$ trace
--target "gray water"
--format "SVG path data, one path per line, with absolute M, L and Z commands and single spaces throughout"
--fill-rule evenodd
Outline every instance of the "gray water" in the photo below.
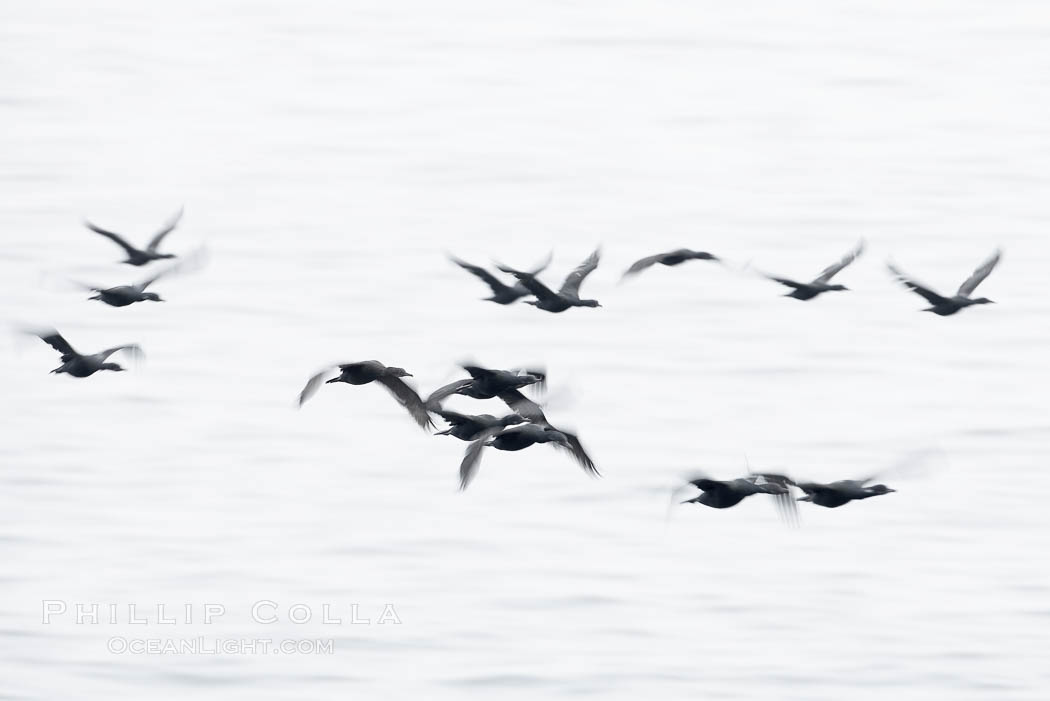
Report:
M 647 3 L 350 2 L 23 3 L 4 8 L 0 31 L 1 318 L 8 324 L 54 324 L 82 351 L 137 340 L 148 354 L 140 368 L 78 380 L 47 374 L 58 359 L 44 344 L 9 333 L 3 344 L 0 497 L 0 698 L 23 699 L 523 698 L 853 698 L 1045 699 L 1050 680 L 1047 384 L 1050 142 L 1050 15 L 1041 2 Z M 565 455 L 541 446 L 519 453 L 489 453 L 468 493 L 455 492 L 463 442 L 422 434 L 379 387 L 328 386 L 298 413 L 293 400 L 308 375 L 329 361 L 371 359 L 409 368 L 424 392 L 452 379 L 464 358 L 501 368 L 543 362 L 550 372 L 550 419 L 577 429 L 605 477 L 591 481 Z M 821 480 L 882 475 L 899 492 L 832 510 L 801 504 L 802 529 L 782 528 L 771 503 L 753 498 L 730 510 L 667 506 L 670 488 L 695 469 L 729 479 L 749 465 Z M 84 216 L 142 242 L 183 202 L 187 215 L 167 246 L 182 253 L 206 244 L 210 266 L 156 286 L 171 301 L 113 310 L 59 284 L 69 277 L 112 285 L 139 279 L 144 270 L 114 264 L 120 249 L 80 227 Z M 603 262 L 582 288 L 605 306 L 557 315 L 478 302 L 487 290 L 444 257 L 529 265 L 554 248 L 553 282 L 601 243 Z M 113 654 L 112 638 L 197 638 L 334 639 L 333 654 Z M 888 279 L 886 258 L 947 293 L 998 245 L 1005 260 L 979 290 L 999 303 L 943 319 L 916 311 L 926 304 Z M 753 271 L 812 277 L 863 237 L 869 251 L 841 277 L 852 290 L 799 304 Z M 722 254 L 733 264 L 656 268 L 621 286 L 618 274 L 637 257 L 685 245 Z M 73 605 L 119 605 L 119 622 L 75 623 Z M 371 625 L 319 623 L 325 603 L 346 619 L 353 603 Z M 158 623 L 156 604 L 193 608 L 191 622 Z M 279 623 L 257 624 L 248 611 L 260 599 L 277 604 Z M 68 601 L 69 612 L 43 624 L 43 601 Z M 227 614 L 207 627 L 199 619 L 206 603 L 224 605 Z M 309 606 L 315 619 L 297 626 L 287 617 L 292 604 Z M 127 604 L 140 604 L 150 623 L 129 623 Z M 375 621 L 388 603 L 401 623 Z

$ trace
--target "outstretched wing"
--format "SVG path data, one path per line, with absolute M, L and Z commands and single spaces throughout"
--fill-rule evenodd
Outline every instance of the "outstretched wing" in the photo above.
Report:
M 945 303 L 949 300 L 930 289 L 905 276 L 901 271 L 891 264 L 887 262 L 887 267 L 896 279 L 903 285 L 912 291 L 926 299 L 930 304 L 937 305 Z
M 634 275 L 652 266 L 661 260 L 665 254 L 661 253 L 642 258 L 638 260 L 634 263 L 623 273 L 622 277 L 626 277 L 630 275 Z
M 90 230 L 111 240 L 123 248 L 130 257 L 141 252 L 124 239 L 124 238 L 117 234 L 96 226 L 89 221 L 85 220 L 84 225 Z
M 485 269 L 479 266 L 471 264 L 449 255 L 450 260 L 465 270 L 473 274 L 487 284 L 491 289 L 494 294 L 500 294 L 510 288 Z
M 299 394 L 298 405 L 300 407 L 318 391 L 320 387 L 338 366 L 332 365 L 321 370 L 309 378 L 306 384 Z
M 150 241 L 147 247 L 147 251 L 151 252 L 155 252 L 165 237 L 176 228 L 183 214 L 183 208 L 181 208 Z
M 991 257 L 990 257 L 976 269 L 968 279 L 964 281 L 958 290 L 957 294 L 961 296 L 968 297 L 972 294 L 980 283 L 992 272 L 999 262 L 1001 257 L 1001 250 L 996 250 Z
M 597 268 L 600 257 L 600 248 L 595 250 L 592 254 L 571 273 L 567 277 L 559 291 L 560 294 L 568 297 L 579 298 L 579 290 L 582 283 L 587 276 Z
M 402 406 L 406 408 L 419 426 L 424 429 L 433 428 L 434 424 L 423 401 L 415 391 L 400 378 L 391 376 L 383 376 L 378 378 L 378 382 L 388 389 Z
M 63 362 L 67 361 L 79 355 L 67 341 L 56 330 L 52 330 L 32 332 L 42 340 L 61 354 Z
M 838 273 L 850 264 L 860 256 L 864 249 L 865 243 L 863 239 L 857 245 L 857 246 L 837 262 L 825 268 L 813 282 L 816 283 L 827 283 Z
M 109 356 L 118 351 L 127 351 L 128 355 L 134 360 L 140 360 L 144 355 L 139 345 L 135 344 L 126 344 L 105 349 L 97 354 L 95 355 L 102 360 L 106 360 Z
M 558 443 L 554 443 L 555 446 L 568 451 L 584 471 L 594 477 L 602 477 L 594 463 L 583 447 L 577 436 L 571 433 L 564 431 L 560 431 L 567 437 L 568 446 Z
M 803 289 L 807 287 L 806 283 L 802 283 L 786 278 L 778 277 L 770 275 L 764 275 L 769 279 L 794 289 Z
M 432 392 L 425 400 L 425 405 L 432 410 L 436 408 L 440 408 L 440 403 L 446 398 L 456 393 L 461 389 L 472 384 L 473 379 L 460 379 L 445 385 Z
M 460 472 L 459 470 L 460 482 L 459 488 L 461 492 L 466 489 L 475 477 L 480 466 L 481 455 L 485 447 L 486 442 L 499 433 L 501 429 L 497 428 L 493 428 L 483 433 L 480 437 L 469 444 L 460 465 Z
M 537 279 L 533 273 L 517 270 L 500 264 L 499 269 L 502 271 L 512 275 L 520 281 L 523 286 L 540 300 L 553 300 L 558 299 L 558 295 Z
M 549 424 L 539 404 L 529 399 L 517 389 L 507 389 L 497 395 L 503 401 L 515 412 L 529 421 L 536 424 L 543 425 L 549 425 Z

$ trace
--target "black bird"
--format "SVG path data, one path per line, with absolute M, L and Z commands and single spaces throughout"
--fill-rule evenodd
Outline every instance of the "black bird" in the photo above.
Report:
M 481 453 L 486 446 L 506 451 L 518 451 L 538 443 L 550 443 L 559 448 L 568 451 L 580 466 L 589 474 L 600 478 L 600 474 L 578 439 L 574 434 L 556 429 L 549 425 L 527 423 L 509 428 L 492 428 L 468 446 L 460 467 L 460 490 L 465 490 L 474 477 L 480 464 Z
M 435 435 L 449 435 L 464 441 L 472 441 L 481 437 L 492 429 L 500 429 L 523 423 L 527 420 L 518 414 L 510 414 L 500 417 L 496 417 L 488 414 L 474 415 L 467 415 L 439 408 L 432 410 L 450 424 L 450 428 L 436 433 Z
M 481 453 L 484 447 L 493 447 L 499 450 L 518 451 L 537 443 L 551 443 L 556 447 L 566 450 L 587 473 L 595 477 L 601 476 L 576 434 L 555 427 L 550 424 L 539 405 L 525 397 L 518 389 L 510 388 L 499 393 L 499 397 L 518 415 L 527 419 L 528 423 L 510 428 L 493 427 L 481 435 L 467 448 L 460 467 L 460 489 L 464 491 L 475 475 L 480 463 Z
M 838 273 L 860 256 L 864 249 L 864 242 L 862 239 L 857 246 L 839 261 L 827 267 L 815 279 L 808 283 L 800 282 L 786 278 L 767 275 L 768 278 L 789 287 L 793 288 L 792 292 L 786 294 L 786 296 L 805 301 L 812 299 L 825 292 L 832 291 L 845 291 L 849 289 L 845 286 L 840 284 L 830 284 L 830 280 Z
M 48 330 L 31 332 L 60 353 L 62 364 L 50 372 L 58 374 L 65 373 L 78 378 L 85 378 L 101 370 L 122 371 L 126 369 L 114 362 L 107 362 L 108 358 L 114 353 L 122 350 L 127 351 L 134 360 L 142 356 L 140 346 L 133 344 L 116 346 L 91 355 L 83 355 L 74 350 L 67 340 L 53 328 Z
M 155 260 L 175 258 L 175 254 L 165 253 L 159 253 L 157 250 L 163 240 L 170 232 L 176 228 L 183 213 L 181 208 L 178 213 L 152 238 L 145 249 L 139 249 L 130 244 L 120 235 L 98 227 L 88 221 L 84 222 L 86 227 L 92 231 L 108 238 L 123 248 L 128 256 L 124 263 L 137 266 L 141 266 Z
M 320 384 L 341 382 L 356 385 L 362 385 L 377 381 L 389 390 L 401 405 L 406 408 L 421 428 L 433 427 L 433 423 L 422 400 L 415 391 L 400 378 L 413 376 L 404 369 L 397 367 L 388 367 L 378 361 L 365 361 L 341 364 L 329 367 L 311 377 L 301 392 L 299 398 L 299 407 L 319 390 Z M 339 369 L 339 375 L 330 379 L 324 380 L 335 369 Z
M 667 266 L 675 266 L 689 260 L 709 260 L 718 262 L 719 258 L 709 253 L 701 251 L 694 251 L 690 249 L 683 248 L 673 251 L 654 255 L 643 258 L 632 264 L 623 274 L 623 278 L 636 274 L 658 263 Z
M 700 495 L 680 503 L 696 503 L 718 509 L 730 508 L 749 496 L 757 494 L 768 494 L 773 495 L 782 519 L 791 523 L 797 523 L 797 508 L 790 494 L 790 481 L 786 476 L 770 473 L 755 473 L 743 478 L 725 481 L 701 477 L 687 482 L 703 491 Z
M 454 263 L 481 279 L 491 288 L 493 295 L 483 299 L 503 305 L 508 305 L 523 297 L 534 294 L 519 281 L 511 286 L 505 284 L 484 268 L 463 261 L 453 256 L 449 256 Z M 549 254 L 544 263 L 530 271 L 530 275 L 537 275 L 548 267 L 553 254 Z
M 874 478 L 869 478 L 862 480 L 843 480 L 825 484 L 808 482 L 792 482 L 796 486 L 804 492 L 807 496 L 801 497 L 797 501 L 808 501 L 823 507 L 834 508 L 841 506 L 851 501 L 892 493 L 896 491 L 883 484 L 864 486 Z
M 108 305 L 115 307 L 122 307 L 144 301 L 153 301 L 160 302 L 165 301 L 157 293 L 147 292 L 146 288 L 162 278 L 178 273 L 186 272 L 199 268 L 207 257 L 203 248 L 181 258 L 179 262 L 169 266 L 164 270 L 137 284 L 105 288 L 77 282 L 75 284 L 86 290 L 96 292 L 88 299 L 101 301 Z
M 526 300 L 526 303 L 552 313 L 559 313 L 573 307 L 601 307 L 600 303 L 593 299 L 581 299 L 578 294 L 583 280 L 599 265 L 600 249 L 596 249 L 587 259 L 568 275 L 558 292 L 553 291 L 538 280 L 533 273 L 520 271 L 504 266 L 499 266 L 500 270 L 513 275 L 531 292 L 536 296 L 537 300 Z
M 989 275 L 999 262 L 1001 257 L 1001 250 L 996 250 L 991 256 L 974 271 L 968 279 L 963 282 L 954 296 L 946 297 L 940 295 L 928 288 L 908 278 L 892 264 L 887 264 L 890 271 L 899 282 L 912 291 L 926 299 L 932 306 L 922 310 L 932 312 L 941 316 L 949 316 L 966 307 L 982 304 L 995 303 L 986 297 L 974 298 L 970 296 L 981 282 Z
M 470 379 L 460 379 L 439 388 L 428 396 L 425 403 L 432 411 L 439 407 L 444 399 L 454 394 L 458 394 L 477 399 L 490 399 L 498 396 L 502 392 L 509 389 L 515 389 L 531 385 L 544 386 L 546 379 L 545 371 L 539 370 L 492 370 L 473 365 L 463 365 L 463 369 L 471 375 Z

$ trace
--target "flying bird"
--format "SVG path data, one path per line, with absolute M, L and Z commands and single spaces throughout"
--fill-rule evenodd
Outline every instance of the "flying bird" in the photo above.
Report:
M 757 494 L 766 494 L 773 495 L 782 520 L 792 524 L 798 524 L 797 508 L 790 492 L 791 480 L 783 475 L 768 473 L 754 473 L 742 478 L 724 481 L 711 479 L 703 476 L 690 480 L 687 484 L 694 486 L 703 492 L 699 495 L 680 503 L 695 503 L 718 509 L 731 508 L 747 497 Z
M 828 508 L 836 508 L 854 500 L 859 500 L 895 492 L 896 490 L 890 488 L 883 484 L 865 485 L 875 478 L 870 478 L 861 480 L 842 480 L 826 484 L 811 482 L 791 482 L 807 495 L 797 501 L 806 501 Z
M 634 275 L 656 264 L 667 266 L 675 266 L 689 260 L 707 260 L 719 262 L 719 258 L 707 252 L 683 248 L 670 252 L 653 255 L 640 259 L 631 265 L 623 274 L 623 278 Z
M 488 285 L 492 291 L 492 296 L 483 300 L 503 305 L 508 305 L 523 297 L 534 294 L 519 281 L 512 285 L 505 284 L 494 275 L 482 267 L 465 262 L 453 256 L 449 256 L 454 263 L 476 276 Z M 551 262 L 552 254 L 548 254 L 546 260 L 528 273 L 532 275 L 537 275 L 546 269 Z
M 433 411 L 450 424 L 450 428 L 436 433 L 435 435 L 450 435 L 461 440 L 471 442 L 481 437 L 492 429 L 500 429 L 523 423 L 527 420 L 518 414 L 510 414 L 500 417 L 496 417 L 488 414 L 474 415 L 468 415 L 439 408 Z
M 493 428 L 471 443 L 468 447 L 460 466 L 460 490 L 465 490 L 474 478 L 480 465 L 482 451 L 486 447 L 507 451 L 518 451 L 539 443 L 549 443 L 570 453 L 576 462 L 589 474 L 594 477 L 601 477 L 593 461 L 585 451 L 577 436 L 565 431 L 560 431 L 551 426 L 531 423 L 526 423 L 508 428 Z
M 500 270 L 515 276 L 537 299 L 524 301 L 543 310 L 553 313 L 559 313 L 573 307 L 601 307 L 600 303 L 593 299 L 581 299 L 579 295 L 581 284 L 588 275 L 597 268 L 600 257 L 600 249 L 596 249 L 589 257 L 567 276 L 560 289 L 556 293 L 539 281 L 534 273 L 516 270 L 506 266 L 499 266 Z
M 995 303 L 986 297 L 972 298 L 971 296 L 981 282 L 994 270 L 1001 258 L 1001 250 L 997 250 L 967 278 L 952 297 L 945 297 L 905 276 L 902 272 L 891 263 L 886 265 L 896 279 L 907 288 L 926 299 L 932 306 L 921 310 L 932 312 L 940 316 L 947 316 L 952 315 L 964 308 L 975 305 Z
M 406 408 L 419 426 L 425 429 L 434 425 L 423 402 L 416 392 L 400 378 L 413 376 L 401 367 L 388 367 L 378 361 L 365 361 L 341 364 L 328 367 L 311 377 L 299 395 L 299 407 L 315 394 L 322 384 L 343 382 L 354 385 L 362 385 L 377 381 L 390 391 L 397 401 Z M 335 377 L 325 380 L 336 368 L 340 373 Z
M 812 299 L 825 292 L 834 291 L 845 291 L 849 289 L 845 286 L 840 284 L 830 284 L 831 279 L 860 256 L 864 249 L 864 242 L 862 239 L 854 249 L 847 254 L 840 260 L 824 269 L 817 277 L 810 282 L 799 282 L 788 278 L 766 275 L 770 279 L 793 289 L 791 292 L 783 295 L 804 301 Z
M 426 406 L 433 411 L 441 406 L 441 402 L 447 397 L 457 394 L 477 399 L 490 399 L 498 396 L 502 391 L 535 385 L 541 388 L 545 385 L 546 377 L 545 371 L 536 369 L 521 369 L 509 371 L 501 370 L 493 370 L 474 365 L 464 365 L 463 367 L 472 377 L 454 381 L 439 388 L 431 393 L 425 401 Z
M 115 346 L 94 354 L 84 355 L 78 353 L 58 331 L 52 329 L 31 332 L 60 353 L 62 364 L 50 372 L 57 374 L 65 373 L 78 378 L 85 378 L 101 370 L 116 371 L 125 371 L 124 367 L 114 362 L 107 362 L 108 358 L 113 354 L 119 351 L 125 351 L 135 360 L 142 356 L 140 346 L 133 344 Z
M 141 266 L 155 260 L 175 258 L 175 254 L 167 253 L 161 253 L 157 250 L 165 237 L 176 228 L 184 211 L 180 209 L 150 241 L 145 249 L 139 249 L 127 242 L 122 236 L 96 226 L 89 221 L 84 222 L 85 226 L 92 231 L 108 238 L 124 249 L 128 257 L 122 262 L 130 265 Z
M 82 283 L 74 283 L 82 288 L 97 293 L 88 299 L 101 301 L 109 306 L 118 307 L 128 306 L 137 302 L 150 301 L 165 302 L 156 292 L 146 292 L 147 288 L 162 278 L 174 274 L 188 271 L 189 269 L 198 267 L 203 257 L 203 253 L 199 251 L 194 254 L 146 279 L 139 283 L 130 285 L 123 285 L 106 288 Z

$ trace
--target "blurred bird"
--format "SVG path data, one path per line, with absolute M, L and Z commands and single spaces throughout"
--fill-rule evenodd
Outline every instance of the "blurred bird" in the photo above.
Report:
M 926 299 L 932 306 L 922 310 L 932 312 L 941 316 L 947 316 L 952 315 L 964 308 L 975 305 L 995 303 L 986 297 L 974 298 L 970 296 L 984 279 L 994 270 L 1001 258 L 1001 250 L 997 250 L 962 283 L 954 297 L 944 297 L 939 294 L 907 277 L 890 262 L 887 266 L 896 279 L 907 288 Z
M 892 493 L 896 491 L 883 484 L 864 486 L 875 478 L 868 478 L 861 480 L 843 480 L 825 484 L 810 482 L 791 482 L 807 495 L 797 501 L 808 501 L 823 507 L 834 508 L 841 506 L 851 501 Z
M 433 427 L 433 423 L 423 402 L 415 391 L 400 378 L 413 376 L 404 369 L 397 367 L 388 367 L 378 361 L 371 360 L 330 366 L 311 377 L 301 392 L 299 398 L 300 407 L 318 390 L 321 384 L 342 382 L 354 385 L 362 385 L 377 381 L 389 390 L 400 404 L 407 409 L 419 426 L 423 428 Z M 338 376 L 325 380 L 326 376 L 330 375 L 336 369 L 340 370 Z
M 99 300 L 110 306 L 117 307 L 128 306 L 137 302 L 148 301 L 165 302 L 156 292 L 147 292 L 146 288 L 162 278 L 178 273 L 186 272 L 198 266 L 203 258 L 203 251 L 197 253 L 137 284 L 104 288 L 79 282 L 75 284 L 84 289 L 95 292 L 89 299 L 94 300 Z
M 509 428 L 494 428 L 489 430 L 469 445 L 460 466 L 460 490 L 465 490 L 475 476 L 480 463 L 481 453 L 486 446 L 506 451 L 518 451 L 538 443 L 550 443 L 559 448 L 568 451 L 580 466 L 591 476 L 600 477 L 600 474 L 578 439 L 574 434 L 556 429 L 548 425 L 527 423 Z
M 493 295 L 483 300 L 503 305 L 508 305 L 523 297 L 534 294 L 519 281 L 511 286 L 506 285 L 492 274 L 482 267 L 465 262 L 453 256 L 448 257 L 456 264 L 479 278 L 491 288 Z M 532 275 L 537 275 L 548 267 L 552 258 L 552 253 L 547 256 L 543 263 L 528 273 Z
M 498 429 L 520 424 L 526 422 L 525 418 L 517 414 L 510 414 L 500 417 L 496 417 L 488 414 L 474 415 L 467 415 L 439 408 L 433 411 L 449 423 L 450 428 L 436 433 L 435 435 L 449 435 L 464 441 L 472 441 L 477 439 L 487 432 L 494 428 Z
M 757 494 L 773 494 L 781 519 L 791 524 L 796 524 L 798 519 L 796 506 L 790 492 L 791 480 L 783 475 L 768 473 L 753 473 L 746 477 L 726 481 L 716 480 L 703 476 L 688 481 L 688 484 L 696 487 L 702 491 L 700 495 L 680 503 L 696 503 L 718 509 L 730 508 L 749 496 Z
M 51 329 L 30 331 L 61 354 L 62 365 L 50 372 L 58 374 L 65 373 L 78 378 L 85 378 L 101 370 L 122 371 L 126 369 L 114 362 L 106 362 L 111 355 L 118 351 L 127 351 L 130 357 L 137 359 L 143 356 L 140 347 L 134 344 L 116 346 L 91 355 L 83 355 L 74 350 L 67 340 L 57 330 Z
M 845 291 L 849 289 L 845 286 L 840 284 L 830 284 L 831 279 L 860 256 L 864 249 L 864 242 L 862 239 L 854 249 L 837 262 L 824 269 L 821 274 L 809 283 L 799 282 L 791 279 L 769 275 L 765 276 L 794 290 L 784 295 L 793 298 L 804 301 L 812 299 L 825 292 L 832 291 Z
M 560 313 L 572 307 L 601 307 L 600 303 L 593 299 L 581 299 L 578 294 L 583 280 L 599 265 L 600 249 L 596 249 L 587 259 L 568 275 L 558 292 L 554 292 L 538 280 L 534 273 L 519 271 L 506 266 L 498 266 L 501 271 L 514 275 L 537 299 L 524 302 L 543 310 L 553 313 Z
M 180 209 L 176 214 L 150 241 L 146 249 L 138 249 L 126 241 L 122 236 L 96 226 L 88 221 L 84 222 L 85 226 L 92 231 L 108 238 L 124 249 L 128 257 L 122 262 L 130 265 L 141 266 L 155 260 L 175 258 L 175 254 L 165 253 L 159 253 L 157 250 L 163 240 L 178 224 L 184 211 Z
M 654 255 L 640 259 L 631 265 L 623 274 L 622 278 L 637 274 L 646 269 L 658 263 L 665 266 L 675 266 L 689 260 L 707 260 L 719 262 L 719 258 L 706 252 L 682 248 L 674 251 Z
M 541 388 L 545 385 L 546 377 L 545 371 L 539 369 L 493 370 L 474 365 L 462 365 L 463 369 L 471 375 L 470 379 L 464 378 L 440 387 L 427 397 L 425 404 L 432 411 L 440 407 L 442 401 L 451 395 L 458 394 L 477 399 L 491 399 L 508 389 L 515 389 L 531 385 L 535 385 Z

